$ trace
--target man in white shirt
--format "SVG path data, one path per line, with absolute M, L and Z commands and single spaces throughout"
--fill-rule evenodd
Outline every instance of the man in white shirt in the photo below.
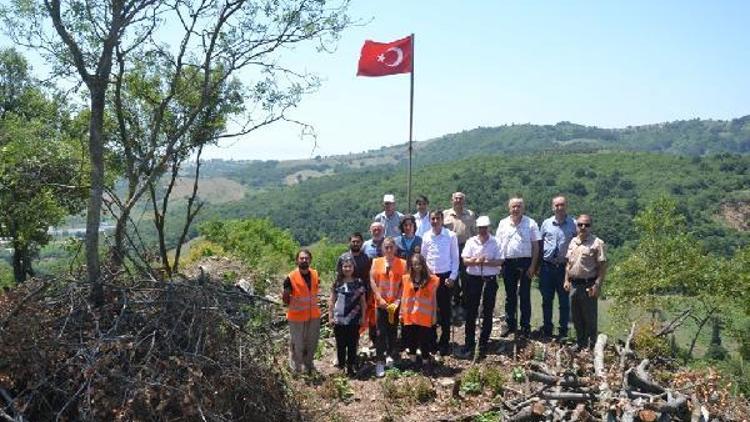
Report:
M 476 321 L 481 301 L 482 309 L 482 324 L 479 345 L 480 354 L 486 353 L 487 346 L 491 332 L 496 295 L 498 288 L 497 279 L 502 263 L 499 246 L 489 230 L 491 220 L 486 216 L 481 216 L 476 219 L 477 235 L 469 238 L 466 243 L 462 252 L 462 258 L 467 272 L 464 287 L 464 305 L 466 309 L 465 338 L 465 345 L 459 357 L 467 358 L 472 357 L 476 349 L 475 336 Z
M 416 204 L 417 211 L 414 215 L 416 222 L 416 235 L 424 239 L 424 235 L 431 229 L 430 218 L 429 206 L 429 202 L 428 198 L 424 195 L 418 195 L 415 202 Z
M 520 320 L 521 334 L 525 336 L 530 335 L 531 300 L 530 295 L 531 280 L 536 272 L 539 255 L 539 241 L 541 237 L 537 223 L 532 219 L 524 215 L 525 208 L 523 198 L 515 197 L 508 201 L 509 216 L 499 222 L 495 237 L 500 247 L 503 262 L 503 277 L 506 295 L 506 301 L 505 305 L 507 328 L 501 335 L 505 335 L 516 332 L 518 325 L 516 314 L 517 305 L 520 298 Z
M 458 276 L 459 262 L 458 244 L 456 234 L 443 227 L 443 211 L 432 211 L 430 214 L 431 230 L 424 234 L 421 251 L 425 258 L 428 267 L 432 273 L 438 276 L 440 282 L 437 292 L 437 302 L 438 324 L 441 329 L 439 341 L 437 341 L 438 350 L 443 357 L 450 352 L 449 347 L 451 324 L 451 305 L 452 291 Z M 433 335 L 433 342 L 437 336 L 437 326 Z

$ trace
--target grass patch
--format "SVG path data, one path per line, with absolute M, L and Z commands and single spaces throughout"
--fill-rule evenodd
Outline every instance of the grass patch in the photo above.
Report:
M 349 401 L 354 397 L 354 392 L 349 383 L 348 378 L 341 376 L 337 376 L 332 378 L 328 378 L 322 385 L 320 395 L 321 397 L 334 400 Z
M 432 401 L 437 397 L 437 393 L 430 379 L 422 375 L 418 375 L 412 371 L 401 371 L 394 368 L 386 371 L 386 375 L 381 384 L 381 388 L 384 398 L 393 401 L 405 401 L 411 403 L 426 403 Z
M 504 387 L 506 382 L 506 378 L 499 369 L 493 366 L 482 366 L 473 366 L 465 371 L 461 379 L 461 385 L 460 389 L 463 394 L 476 396 L 482 394 L 486 389 L 493 397 L 503 393 Z

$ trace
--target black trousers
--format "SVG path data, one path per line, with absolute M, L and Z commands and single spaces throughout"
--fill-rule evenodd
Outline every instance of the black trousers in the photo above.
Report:
M 479 312 L 480 300 L 482 303 L 482 325 L 479 343 L 481 348 L 486 346 L 489 340 L 492 328 L 494 310 L 498 285 L 496 276 L 479 276 L 467 274 L 464 290 L 464 303 L 466 311 L 465 334 L 465 345 L 469 348 L 473 349 L 476 344 L 475 339 L 476 322 Z
M 448 287 L 445 285 L 445 281 L 450 276 L 450 272 L 436 274 L 439 279 L 439 285 L 436 293 L 438 324 L 433 329 L 433 341 L 440 347 L 446 347 L 449 345 L 451 325 L 451 319 L 452 315 L 451 308 L 451 299 L 453 296 L 453 287 Z M 441 331 L 438 341 L 437 330 L 438 325 Z
M 408 351 L 408 354 L 413 355 L 417 354 L 417 349 L 421 350 L 422 357 L 425 358 L 432 353 L 432 329 L 429 327 L 425 327 L 418 325 L 404 325 L 403 327 L 402 338 Z
M 453 295 L 453 299 L 454 305 L 459 306 L 464 304 L 465 298 L 465 286 L 467 277 L 466 268 L 461 257 L 465 244 L 458 244 L 459 250 L 459 269 L 458 278 L 454 287 Z
M 531 258 L 515 258 L 511 259 L 506 259 L 503 268 L 503 274 L 506 296 L 505 308 L 508 327 L 511 331 L 517 330 L 517 316 L 516 312 L 518 303 L 520 298 L 520 325 L 523 330 L 530 330 L 531 307 L 530 289 L 531 287 L 531 279 L 527 276 L 527 271 L 531 264 Z
M 351 369 L 356 364 L 357 354 L 357 348 L 359 337 L 359 324 L 341 325 L 334 325 L 334 332 L 337 350 L 338 367 L 342 368 L 346 367 Z
M 398 355 L 397 335 L 398 331 L 398 315 L 399 309 L 397 309 L 395 313 L 396 319 L 394 324 L 389 323 L 387 310 L 382 308 L 376 308 L 377 322 L 376 354 L 378 361 L 384 361 L 386 353 L 389 356 L 394 357 Z

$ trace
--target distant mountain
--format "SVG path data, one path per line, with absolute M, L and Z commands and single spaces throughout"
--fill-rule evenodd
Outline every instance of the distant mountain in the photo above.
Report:
M 750 197 L 750 155 L 722 154 L 705 157 L 695 157 L 639 152 L 600 151 L 591 153 L 543 152 L 525 155 L 500 155 L 469 158 L 419 167 L 414 174 L 414 192 L 428 195 L 432 202 L 432 209 L 444 209 L 450 206 L 450 193 L 459 190 L 466 193 L 469 208 L 490 216 L 494 224 L 507 213 L 506 202 L 510 195 L 521 194 L 526 199 L 528 214 L 540 221 L 551 212 L 550 199 L 561 192 L 569 198 L 571 214 L 588 213 L 594 215 L 596 232 L 615 249 L 634 239 L 633 216 L 650 201 L 665 193 L 678 199 L 681 211 L 687 216 L 690 229 L 716 253 L 730 253 L 736 246 L 750 243 L 750 232 L 739 232 L 730 217 L 738 214 L 725 205 L 746 204 Z M 405 170 L 384 171 L 380 168 L 366 167 L 344 173 L 312 179 L 294 186 L 278 187 L 251 192 L 239 201 L 209 206 L 199 218 L 203 220 L 254 217 L 270 218 L 277 226 L 289 229 L 301 244 L 310 244 L 324 237 L 343 242 L 352 231 L 366 231 L 373 216 L 381 210 L 382 193 L 395 193 L 399 210 L 406 210 Z
M 540 125 L 524 124 L 495 127 L 482 127 L 414 143 L 414 163 L 416 167 L 475 157 L 514 154 L 526 154 L 545 151 L 590 152 L 604 150 L 635 151 L 664 153 L 689 156 L 703 156 L 722 153 L 750 154 L 750 115 L 728 121 L 695 119 L 615 129 L 607 129 L 564 122 L 553 125 Z M 235 180 L 250 188 L 261 188 L 270 186 L 291 185 L 310 178 L 346 172 L 374 166 L 379 167 L 402 164 L 407 160 L 406 143 L 361 153 L 323 157 L 319 156 L 309 160 L 269 161 L 238 161 L 210 160 L 204 167 L 203 174 L 207 177 L 221 176 Z

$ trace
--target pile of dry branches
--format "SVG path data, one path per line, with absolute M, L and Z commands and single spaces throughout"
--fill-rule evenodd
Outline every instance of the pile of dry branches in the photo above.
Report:
M 199 420 L 300 420 L 299 408 L 282 376 L 274 349 L 275 325 L 272 304 L 227 285 L 206 280 L 184 280 L 164 283 L 152 281 L 148 283 L 110 283 L 106 288 L 106 305 L 93 309 L 87 300 L 89 286 L 80 282 L 30 281 L 0 297 L 0 420 L 163 420 L 176 419 Z
M 523 390 L 507 392 L 487 409 L 502 412 L 508 421 L 592 421 L 596 420 L 619 421 L 681 421 L 744 420 L 750 408 L 741 397 L 729 404 L 726 391 L 714 382 L 711 393 L 707 393 L 706 388 L 712 381 L 693 378 L 693 383 L 684 382 L 683 370 L 667 359 L 659 362 L 660 382 L 655 381 L 649 372 L 650 360 L 640 357 L 631 347 L 634 325 L 626 341 L 608 345 L 608 337 L 601 333 L 593 350 L 574 351 L 569 346 L 547 345 L 538 342 L 530 344 L 519 352 L 518 363 L 523 366 L 526 380 Z

